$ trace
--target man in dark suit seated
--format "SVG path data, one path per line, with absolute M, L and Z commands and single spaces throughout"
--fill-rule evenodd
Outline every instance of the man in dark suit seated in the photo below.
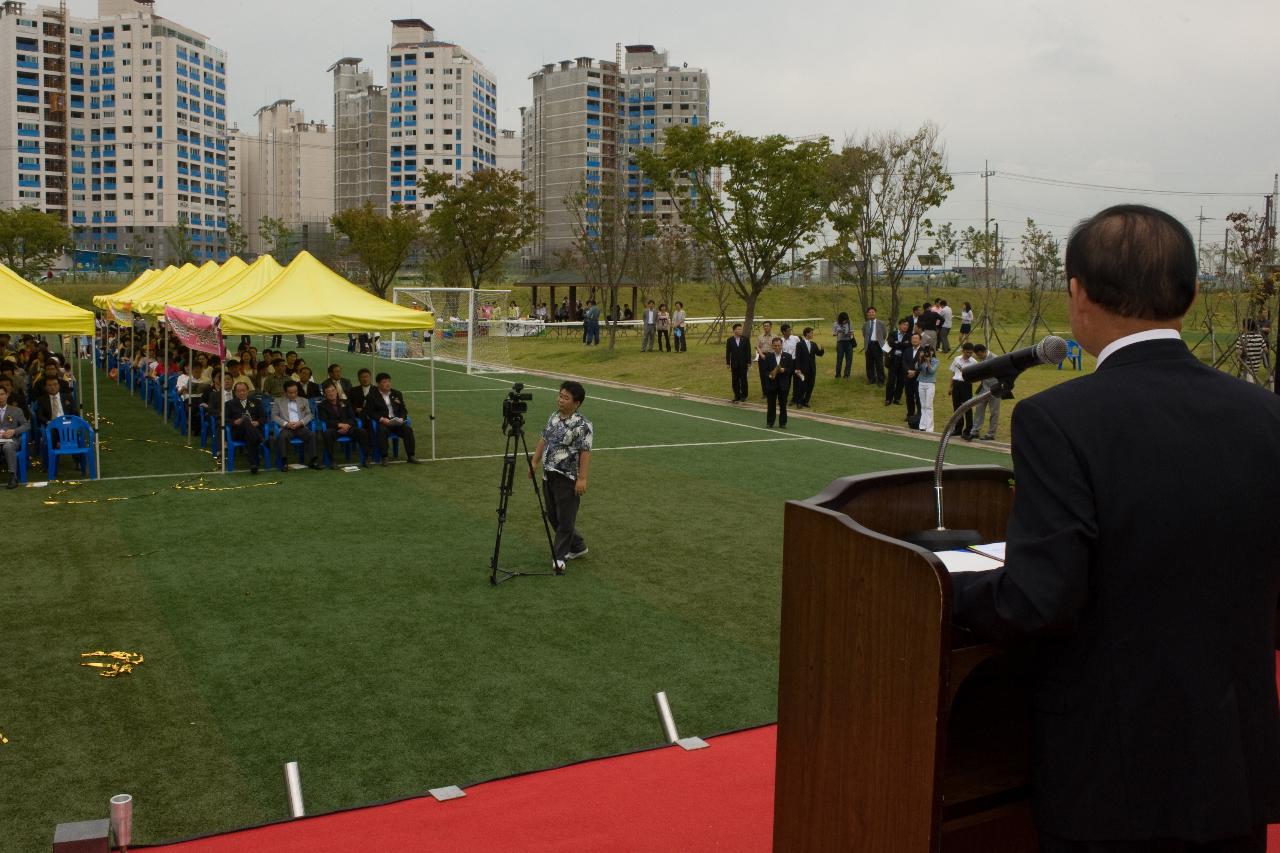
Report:
M 378 373 L 376 380 L 376 385 L 373 391 L 366 399 L 364 407 L 364 416 L 366 420 L 376 424 L 378 445 L 382 465 L 387 465 L 389 439 L 391 435 L 397 435 L 404 443 L 408 463 L 419 464 L 415 454 L 415 440 L 412 427 L 407 423 L 408 413 L 401 392 L 392 388 L 389 373 Z
M 284 398 L 273 402 L 272 411 L 272 418 L 277 428 L 276 441 L 276 450 L 281 469 L 288 472 L 288 454 L 291 442 L 295 438 L 303 442 L 303 456 L 307 461 L 308 468 L 317 469 L 321 468 L 316 448 L 316 437 L 310 426 L 313 419 L 309 402 L 299 394 L 299 382 L 289 379 L 284 386 Z
M 313 381 L 311 368 L 304 365 L 298 372 L 298 376 L 299 396 L 305 399 L 320 398 L 322 395 L 322 390 L 319 384 Z
M 79 411 L 69 390 L 62 390 L 62 380 L 58 376 L 45 374 L 40 383 L 44 393 L 35 398 L 35 407 L 38 412 L 41 424 L 46 424 L 56 418 L 66 415 L 78 415 Z
M 348 401 L 351 405 L 354 412 L 358 418 L 365 418 L 364 409 L 368 398 L 374 393 L 375 389 L 372 383 L 372 372 L 367 368 L 361 368 L 357 375 L 358 384 L 350 389 L 348 393 Z M 366 427 L 370 424 L 366 421 Z
M 242 381 L 237 381 L 234 386 L 233 398 L 226 402 L 226 423 L 231 429 L 231 440 L 245 443 L 250 464 L 251 473 L 259 473 L 260 446 L 263 440 L 262 432 L 263 420 L 261 410 L 257 402 L 249 397 L 248 385 Z
M 784 352 L 782 338 L 775 336 L 772 340 L 772 351 L 765 354 L 762 359 L 761 372 L 764 391 L 767 401 L 767 426 L 773 428 L 776 416 L 779 427 L 785 429 L 787 421 L 787 402 L 795 370 L 795 361 L 791 354 Z
M 1280 475 L 1280 397 L 1200 363 L 1181 339 L 1182 320 L 1197 295 L 1195 242 L 1181 222 L 1153 208 L 1127 205 L 1106 209 L 1073 229 L 1065 257 L 1072 336 L 1098 360 L 1096 371 L 1021 400 L 1012 418 L 1012 441 L 1016 496 L 1008 523 L 1006 561 L 999 570 L 951 575 L 955 624 L 996 641 L 1035 635 L 1032 694 L 1035 810 L 1042 853 L 1149 853 L 1153 851 L 1259 853 L 1266 849 L 1266 824 L 1280 821 L 1280 717 L 1276 690 L 1275 627 L 1280 585 L 1280 561 L 1271 547 L 1277 530 L 1272 486 Z
M 326 383 L 324 390 L 324 399 L 318 404 L 318 416 L 323 425 L 322 439 L 330 461 L 328 467 L 333 470 L 336 457 L 337 442 L 341 438 L 351 438 L 358 446 L 361 452 L 361 458 L 366 466 L 370 453 L 370 440 L 368 431 L 359 424 L 349 403 L 339 398 L 339 385 Z
M 29 431 L 30 425 L 22 409 L 18 406 L 10 402 L 8 392 L 4 385 L 0 383 L 0 447 L 9 472 L 8 489 L 18 488 L 17 454 L 21 436 Z
M 327 369 L 327 378 L 322 384 L 322 391 L 324 386 L 332 384 L 336 384 L 338 388 L 338 399 L 346 402 L 351 391 L 351 385 L 350 381 L 342 377 L 342 368 L 340 364 L 335 363 L 329 365 Z

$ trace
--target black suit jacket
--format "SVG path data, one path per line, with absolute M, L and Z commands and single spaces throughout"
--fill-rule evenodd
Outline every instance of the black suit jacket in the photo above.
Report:
M 305 383 L 299 381 L 299 396 L 307 399 L 322 396 L 322 390 L 320 385 L 312 380 Z
M 796 348 L 795 363 L 795 370 L 803 374 L 808 379 L 813 376 L 816 371 L 816 357 L 824 356 L 824 352 L 816 341 L 808 341 L 802 338 Z
M 1280 565 L 1273 547 L 1277 528 L 1273 486 L 1280 476 L 1280 398 L 1199 363 L 1180 340 L 1156 340 L 1131 345 L 1113 353 L 1096 372 L 1027 398 L 1016 408 L 1011 427 L 1016 494 L 1008 525 L 1007 562 L 999 571 L 952 575 L 954 622 L 996 640 L 1038 634 L 1033 702 L 1036 811 L 1039 826 L 1051 834 L 1078 840 L 1167 838 L 1201 841 L 1247 834 L 1252 826 L 1280 821 L 1280 716 L 1277 712 L 1275 634 Z
M 41 393 L 35 400 L 35 405 L 39 413 L 41 423 L 45 424 L 52 420 L 52 409 L 51 400 L 48 395 Z M 69 392 L 64 391 L 60 395 L 62 410 L 65 415 L 79 415 L 79 411 Z
M 377 390 L 374 385 L 364 386 L 357 385 L 352 387 L 348 393 L 348 400 L 357 416 L 362 416 L 366 399 Z
M 761 368 L 763 387 L 766 394 L 775 392 L 785 395 L 790 388 L 796 366 L 794 357 L 784 352 L 780 355 L 770 352 L 761 359 Z M 781 369 L 775 378 L 770 378 L 769 374 L 780 363 Z
M 351 426 L 356 426 L 356 417 L 349 403 L 339 400 L 331 404 L 327 399 L 320 402 L 318 406 L 318 416 L 328 429 L 336 428 L 339 424 L 345 423 Z
M 391 400 L 391 412 L 387 412 L 387 407 L 380 392 L 375 387 L 373 392 L 367 398 L 364 408 L 364 418 L 375 421 L 383 417 L 393 417 L 408 418 L 408 413 L 401 392 L 393 388 L 389 393 Z
M 738 339 L 732 336 L 726 341 L 725 354 L 726 365 L 736 368 L 745 369 L 750 363 L 754 350 L 752 342 L 745 337 Z
M 231 426 L 246 416 L 251 420 L 257 420 L 262 427 L 264 419 L 261 409 L 257 401 L 252 398 L 246 398 L 243 402 L 233 397 L 231 400 L 227 401 L 225 415 L 227 424 Z M 216 400 L 213 409 L 216 417 Z

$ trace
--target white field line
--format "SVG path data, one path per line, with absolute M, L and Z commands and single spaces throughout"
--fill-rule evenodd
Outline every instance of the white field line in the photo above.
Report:
M 638 408 L 645 410 L 759 431 L 771 432 L 770 428 L 678 411 L 592 395 L 591 400 Z M 845 442 L 805 435 L 795 435 L 795 439 L 815 442 L 928 463 L 934 462 L 934 457 L 925 457 Z M 507 380 L 484 375 L 471 374 L 472 377 L 505 384 L 509 384 Z M 551 391 L 559 390 L 549 387 L 526 384 L 525 389 Z M 465 371 L 460 371 L 437 367 L 437 370 L 465 375 Z M 422 368 L 430 365 L 414 365 Z M 519 370 L 511 372 L 519 375 Z

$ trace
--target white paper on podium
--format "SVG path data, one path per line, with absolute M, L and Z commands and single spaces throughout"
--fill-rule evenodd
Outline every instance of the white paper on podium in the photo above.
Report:
M 985 571 L 1001 568 L 1002 562 L 969 550 L 948 550 L 935 553 L 950 573 Z
M 972 546 L 970 550 L 982 555 L 992 558 L 1001 562 L 1005 561 L 1006 542 L 996 542 Z

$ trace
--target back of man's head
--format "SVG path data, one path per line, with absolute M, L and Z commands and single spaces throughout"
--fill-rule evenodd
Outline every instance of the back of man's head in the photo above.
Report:
M 1129 318 L 1161 321 L 1179 318 L 1185 314 L 1195 298 L 1197 267 L 1194 241 L 1184 225 L 1165 212 L 1143 205 L 1119 205 L 1104 210 L 1077 225 L 1068 240 L 1065 257 L 1065 269 L 1068 278 L 1078 279 L 1091 302 L 1114 314 Z

